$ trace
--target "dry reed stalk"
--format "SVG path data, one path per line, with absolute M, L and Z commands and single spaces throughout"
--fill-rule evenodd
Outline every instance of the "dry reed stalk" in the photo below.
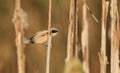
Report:
M 120 73 L 120 66 L 119 68 L 119 73 Z
M 119 73 L 119 17 L 117 4 L 117 0 L 111 0 L 111 6 L 110 4 L 111 8 L 110 14 L 111 16 L 111 73 Z
M 94 20 L 98 23 L 100 22 L 98 20 L 92 11 L 87 4 L 86 6 L 89 12 L 92 16 Z
M 78 55 L 79 49 L 78 45 L 79 47 L 78 42 L 78 20 L 79 12 L 78 14 L 79 10 L 79 4 L 78 0 L 76 0 L 76 30 L 74 38 L 75 36 L 75 56 L 78 60 Z
M 102 29 L 101 42 L 101 52 L 99 53 L 100 67 L 100 73 L 106 73 L 107 57 L 106 54 L 106 30 L 107 20 L 108 8 L 109 2 L 104 0 L 102 0 Z
M 83 21 L 82 26 L 83 24 L 83 29 L 81 35 L 81 42 L 83 55 L 83 70 L 85 73 L 89 73 L 89 46 L 88 48 L 89 44 L 88 46 L 89 42 L 88 36 L 89 38 L 88 33 L 89 33 L 88 30 L 89 24 L 88 26 L 87 15 L 87 9 L 86 0 L 83 0 L 83 11 L 82 9 L 83 20 L 82 18 Z
M 48 35 L 48 42 L 47 53 L 46 66 L 46 73 L 50 73 L 50 55 L 52 44 L 52 37 L 50 32 L 51 26 L 51 18 L 52 6 L 52 0 L 49 0 L 49 6 L 48 19 L 48 32 L 49 30 Z
M 16 39 L 15 40 L 17 49 L 17 53 L 18 67 L 18 73 L 25 73 L 25 61 L 24 48 L 23 38 L 24 36 L 23 27 L 22 20 L 23 12 L 21 8 L 21 3 L 20 5 L 21 0 L 16 0 L 15 5 L 15 11 L 13 21 L 15 29 L 16 35 Z
M 73 55 L 73 41 L 74 33 L 73 35 L 74 31 L 74 0 L 70 0 L 70 7 L 69 20 L 68 33 L 67 47 L 67 56 L 66 61 L 65 59 L 66 64 L 70 63 L 71 59 L 72 61 Z

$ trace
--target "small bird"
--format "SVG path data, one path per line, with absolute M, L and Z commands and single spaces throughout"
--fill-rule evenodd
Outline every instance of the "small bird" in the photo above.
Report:
M 36 33 L 28 39 L 23 42 L 26 44 L 30 44 L 28 43 L 35 44 L 42 44 L 47 45 L 48 37 L 48 30 L 43 30 L 45 31 L 41 31 Z M 55 28 L 51 28 L 50 32 L 51 36 L 56 36 L 58 33 L 57 29 Z

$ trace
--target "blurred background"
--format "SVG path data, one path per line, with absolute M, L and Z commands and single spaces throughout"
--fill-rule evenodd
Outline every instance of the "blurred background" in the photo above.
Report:
M 0 0 L 0 73 L 17 73 L 17 58 L 15 42 L 15 34 L 14 25 L 11 20 L 12 20 L 14 11 L 15 0 Z M 53 43 L 53 47 L 51 51 L 50 71 L 50 73 L 63 73 L 64 69 L 65 60 L 66 56 L 67 44 L 67 39 L 69 19 L 69 6 L 70 0 L 52 0 L 52 27 L 53 27 L 57 28 L 59 32 L 58 36 L 54 37 L 52 43 Z M 88 11 L 89 30 L 89 44 L 90 54 L 89 52 L 90 60 L 90 73 L 99 73 L 100 69 L 99 65 L 99 61 L 98 52 L 100 52 L 101 38 L 101 0 L 88 0 L 87 3 L 89 7 L 93 12 L 96 17 L 99 21 L 99 23 L 96 23 L 96 22 L 92 17 L 90 13 Z M 36 32 L 44 30 L 48 28 L 48 0 L 20 0 L 23 2 L 21 2 L 23 10 L 27 13 L 29 26 L 27 30 L 25 30 L 25 36 L 28 38 Z M 25 46 L 26 64 L 26 73 L 45 73 L 46 59 L 46 57 L 47 47 L 43 45 L 37 44 L 29 44 Z M 82 28 L 81 27 L 82 23 L 81 19 L 82 15 L 82 0 L 79 0 L 79 36 L 80 38 Z M 109 58 L 109 43 L 107 46 L 107 52 Z M 119 0 L 118 4 L 120 1 L 120 0 Z M 109 71 L 109 66 L 108 69 Z

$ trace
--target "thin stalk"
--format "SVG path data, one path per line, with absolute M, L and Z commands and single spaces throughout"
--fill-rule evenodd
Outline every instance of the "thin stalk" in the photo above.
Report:
M 18 73 L 25 73 L 25 61 L 24 48 L 23 38 L 24 36 L 23 27 L 24 23 L 23 25 L 22 20 L 23 12 L 21 8 L 21 2 L 20 4 L 21 0 L 16 0 L 15 3 L 15 11 L 13 20 L 12 20 L 14 24 L 16 36 L 15 43 L 16 41 L 17 53 L 18 67 Z
M 83 55 L 83 70 L 85 73 L 89 73 L 89 44 L 88 46 L 89 42 L 89 38 L 88 40 L 89 35 L 87 34 L 89 33 L 88 30 L 89 25 L 88 27 L 87 13 L 87 8 L 86 1 L 88 0 L 83 0 L 83 11 L 82 9 L 83 13 L 82 11 L 83 19 L 82 17 L 83 24 L 82 22 L 83 28 L 81 35 L 81 42 Z
M 106 73 L 107 57 L 106 54 L 106 32 L 107 18 L 108 8 L 109 2 L 104 0 L 102 0 L 102 29 L 101 42 L 101 53 L 99 54 L 100 66 L 100 73 Z
M 51 18 L 52 6 L 52 0 L 49 0 L 49 6 L 48 19 L 48 32 L 49 30 L 48 35 L 49 33 L 48 38 L 48 44 L 47 51 L 47 55 L 46 68 L 46 73 L 50 73 L 50 55 L 52 44 L 52 36 L 50 35 L 51 23 Z
M 75 36 L 75 56 L 78 60 L 78 54 L 79 50 L 78 43 L 78 19 L 79 13 L 78 15 L 79 10 L 79 6 L 77 5 L 79 5 L 78 0 L 76 0 L 76 30 L 74 38 Z
M 117 0 L 111 0 L 111 5 L 110 3 L 111 9 L 110 13 L 111 17 L 111 73 L 119 73 L 119 17 L 117 4 Z
M 73 35 L 74 31 L 74 0 L 70 0 L 70 5 L 69 18 L 69 23 L 68 30 L 68 34 L 67 47 L 67 57 L 65 61 L 66 61 L 66 65 L 68 63 L 70 63 L 71 59 L 72 61 L 73 55 L 73 41 L 74 33 Z

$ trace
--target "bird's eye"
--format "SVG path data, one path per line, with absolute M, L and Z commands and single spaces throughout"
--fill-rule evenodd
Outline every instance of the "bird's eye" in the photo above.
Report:
M 59 32 L 56 30 L 52 30 L 52 34 L 53 33 Z

